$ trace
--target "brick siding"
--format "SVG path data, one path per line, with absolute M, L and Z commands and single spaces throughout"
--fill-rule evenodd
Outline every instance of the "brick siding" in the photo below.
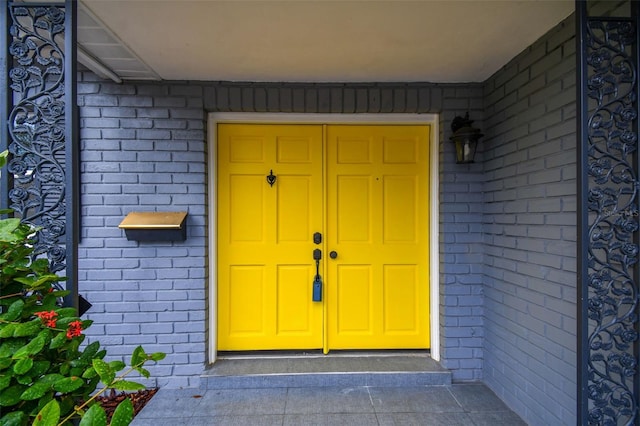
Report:
M 197 386 L 205 362 L 206 262 L 207 242 L 206 237 L 206 115 L 202 103 L 202 87 L 183 84 L 116 84 L 98 79 L 91 73 L 83 72 L 78 87 L 81 122 L 81 180 L 82 238 L 79 251 L 79 290 L 94 305 L 86 316 L 95 322 L 88 331 L 108 347 L 109 355 L 128 356 L 139 343 L 148 351 L 162 351 L 168 354 L 166 361 L 150 368 L 154 380 L 147 384 L 162 386 Z M 187 229 L 188 237 L 185 242 L 129 242 L 118 225 L 127 213 L 135 211 L 188 211 Z
M 483 380 L 531 425 L 575 425 L 576 417 L 576 158 L 576 88 L 575 25 L 572 16 L 523 52 L 488 80 L 484 86 L 485 109 L 484 170 L 484 334 L 484 357 Z
M 198 386 L 198 377 L 205 365 L 207 332 L 206 145 L 205 125 L 208 112 L 401 113 L 439 113 L 441 122 L 440 148 L 441 210 L 441 231 L 450 241 L 442 240 L 441 266 L 442 270 L 441 302 L 442 306 L 441 345 L 443 364 L 452 370 L 456 380 L 473 380 L 481 378 L 482 338 L 481 255 L 481 196 L 470 203 L 469 191 L 479 193 L 479 166 L 459 170 L 456 166 L 448 125 L 455 116 L 470 111 L 471 116 L 480 118 L 482 109 L 482 87 L 478 84 L 309 84 L 149 82 L 117 84 L 99 79 L 89 72 L 81 72 L 78 92 L 81 120 L 82 168 L 82 240 L 79 253 L 80 291 L 95 305 L 86 316 L 95 321 L 90 333 L 112 346 L 111 355 L 129 354 L 137 344 L 143 344 L 148 351 L 161 350 L 168 353 L 167 360 L 152 371 L 156 384 L 170 386 Z M 188 239 L 184 242 L 162 243 L 127 241 L 118 224 L 127 213 L 136 210 L 188 210 Z

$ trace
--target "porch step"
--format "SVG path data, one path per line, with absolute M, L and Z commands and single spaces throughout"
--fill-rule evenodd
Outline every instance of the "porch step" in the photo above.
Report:
M 317 354 L 284 354 L 260 356 L 238 355 L 220 357 L 201 377 L 201 388 L 212 389 L 264 388 L 293 387 L 367 386 L 384 387 L 415 386 L 438 386 L 451 384 L 451 373 L 429 357 L 428 353 L 399 353 L 387 354 L 355 352 L 351 353 L 332 353 L 327 355 Z

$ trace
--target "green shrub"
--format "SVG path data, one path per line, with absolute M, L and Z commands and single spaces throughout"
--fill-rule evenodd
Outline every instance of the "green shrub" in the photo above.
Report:
M 91 324 L 91 320 L 80 320 L 74 308 L 62 307 L 60 301 L 68 292 L 59 290 L 53 285 L 63 279 L 49 272 L 47 259 L 31 260 L 36 230 L 14 218 L 0 219 L 0 413 L 0 426 L 44 425 L 48 426 L 74 424 L 80 419 L 80 425 L 106 425 L 106 414 L 95 398 L 109 388 L 124 391 L 138 391 L 145 386 L 123 379 L 128 374 L 135 371 L 148 378 L 150 373 L 142 366 L 148 361 L 158 361 L 164 358 L 164 353 L 146 354 L 140 346 L 133 351 L 128 368 L 123 361 L 105 362 L 106 353 L 97 341 L 83 347 L 84 332 Z M 110 424 L 128 425 L 133 417 L 133 407 L 129 399 L 124 399 L 114 413 Z M 0 154 L 0 167 L 5 163 L 5 157 Z M 100 391 L 95 392 L 101 382 L 104 386 Z

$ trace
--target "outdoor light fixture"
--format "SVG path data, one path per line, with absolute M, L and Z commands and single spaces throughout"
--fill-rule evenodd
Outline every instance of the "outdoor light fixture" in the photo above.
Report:
M 469 120 L 469 114 L 467 112 L 464 118 L 460 116 L 456 116 L 453 120 L 451 126 L 453 134 L 450 138 L 455 144 L 456 152 L 456 163 L 460 164 L 467 163 L 473 163 L 478 141 L 483 135 L 479 129 L 472 127 L 473 120 Z

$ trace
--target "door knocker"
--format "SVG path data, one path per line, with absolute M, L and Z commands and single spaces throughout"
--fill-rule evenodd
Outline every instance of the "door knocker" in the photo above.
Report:
M 270 170 L 270 174 L 266 176 L 266 179 L 270 186 L 272 187 L 276 181 L 276 175 L 274 175 L 272 170 Z

